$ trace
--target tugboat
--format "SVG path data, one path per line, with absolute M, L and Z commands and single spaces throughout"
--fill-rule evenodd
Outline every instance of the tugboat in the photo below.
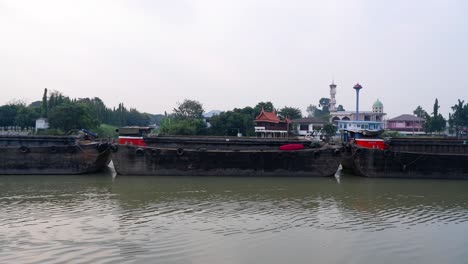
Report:
M 438 138 L 389 138 L 385 139 L 356 137 L 352 139 L 353 133 L 348 132 L 351 136 L 351 140 L 345 144 L 341 162 L 344 170 L 351 171 L 353 174 L 368 177 L 399 178 L 425 178 L 448 179 L 468 179 L 468 145 L 467 140 L 460 139 Z
M 355 169 L 354 159 L 355 153 L 357 148 L 374 149 L 378 149 L 383 150 L 388 148 L 384 140 L 378 137 L 384 130 L 344 130 L 342 139 L 344 143 L 343 144 L 344 149 L 341 155 L 341 163 L 343 171 L 351 173 L 355 175 L 362 175 Z
M 111 146 L 112 158 L 116 172 L 122 175 L 144 175 L 199 176 L 294 176 L 325 177 L 334 175 L 339 165 L 341 147 L 305 140 L 293 140 L 273 138 L 258 138 L 199 136 L 148 136 L 151 129 L 147 127 L 124 127 L 119 129 L 119 142 Z
M 36 174 L 40 175 L 61 174 L 79 174 L 96 172 L 105 168 L 110 161 L 110 153 L 109 146 L 111 145 L 106 142 L 99 142 L 94 139 L 96 135 L 88 131 L 83 129 L 78 136 L 35 136 L 13 135 L 0 135 L 0 175 L 5 174 Z

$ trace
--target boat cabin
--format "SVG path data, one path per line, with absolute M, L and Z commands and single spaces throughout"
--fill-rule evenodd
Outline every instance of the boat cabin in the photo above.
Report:
M 119 136 L 118 144 L 125 144 L 141 146 L 145 146 L 144 137 L 148 136 L 151 132 L 152 128 L 150 127 L 140 127 L 133 126 L 129 127 L 123 127 L 116 129 L 116 132 L 118 132 Z
M 376 137 L 383 132 L 383 130 L 379 131 L 359 130 L 345 130 L 342 138 L 344 142 L 349 142 L 357 145 L 361 147 L 375 149 L 379 149 L 383 150 L 388 148 L 383 139 Z

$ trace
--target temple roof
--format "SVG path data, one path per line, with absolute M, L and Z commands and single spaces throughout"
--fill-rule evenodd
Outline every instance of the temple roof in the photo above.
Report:
M 260 114 L 256 117 L 255 121 L 258 122 L 263 122 L 278 123 L 283 122 L 290 123 L 289 119 L 287 117 L 284 121 L 280 120 L 275 111 L 271 112 L 266 112 L 262 107 Z

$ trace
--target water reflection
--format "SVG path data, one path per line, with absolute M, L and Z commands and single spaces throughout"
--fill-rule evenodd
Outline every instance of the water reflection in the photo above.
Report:
M 362 229 L 372 231 L 404 225 L 409 226 L 420 223 L 461 223 L 467 220 L 468 199 L 464 191 L 467 183 L 456 181 L 438 181 L 396 180 L 388 179 L 380 180 L 357 178 L 344 178 L 340 184 L 331 179 L 277 178 L 266 179 L 262 178 L 247 179 L 243 178 L 181 178 L 159 177 L 155 178 L 139 177 L 118 178 L 112 189 L 119 199 L 122 208 L 130 208 L 128 217 L 142 217 L 154 219 L 160 216 L 169 221 L 176 217 L 178 221 L 188 220 L 203 223 L 217 222 L 219 218 L 229 217 L 231 223 L 238 221 L 245 222 L 251 219 L 254 224 L 259 218 L 275 220 L 262 223 L 262 227 L 257 226 L 252 230 L 252 226 L 238 225 L 238 232 L 248 232 L 266 230 L 286 229 L 290 227 L 307 226 L 330 229 L 337 228 Z
M 28 262 L 32 263 L 89 262 L 97 263 L 118 262 L 151 262 L 156 258 L 162 262 L 220 262 L 240 263 L 256 261 L 250 250 L 277 257 L 267 258 L 269 263 L 282 263 L 275 249 L 281 250 L 281 256 L 289 256 L 306 262 L 311 252 L 329 252 L 323 261 L 340 263 L 348 262 L 350 255 L 365 262 L 372 259 L 374 252 L 391 255 L 396 253 L 420 261 L 422 255 L 414 254 L 425 250 L 420 241 L 430 239 L 431 232 L 443 231 L 439 243 L 450 237 L 453 243 L 443 249 L 452 251 L 451 258 L 460 259 L 468 256 L 457 252 L 466 242 L 461 234 L 468 228 L 467 181 L 408 180 L 394 179 L 370 179 L 341 176 L 339 182 L 332 178 L 277 178 L 209 177 L 115 177 L 111 171 L 98 175 L 74 176 L 0 176 L 0 246 L 0 262 Z M 450 261 L 454 259 L 432 258 L 427 260 Z M 301 252 L 298 257 L 292 253 L 297 250 Z M 338 249 L 340 254 L 331 254 Z M 426 255 L 438 253 L 430 251 Z M 303 245 L 316 245 L 311 248 Z

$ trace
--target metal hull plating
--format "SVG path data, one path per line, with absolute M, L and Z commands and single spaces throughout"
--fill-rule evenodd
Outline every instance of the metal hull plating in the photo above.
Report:
M 40 137 L 30 136 L 2 136 L 0 139 L 0 174 L 79 174 L 96 172 L 101 170 L 106 167 L 110 160 L 110 153 L 107 143 L 102 143 L 86 141 L 81 141 L 74 137 L 48 137 L 44 136 Z
M 253 150 L 249 149 L 204 149 L 149 147 L 142 147 L 127 145 L 114 146 L 112 156 L 114 166 L 118 174 L 127 175 L 139 175 L 208 176 L 293 176 L 324 177 L 334 175 L 339 165 L 339 149 L 332 147 L 324 147 L 313 149 L 306 149 L 294 151 L 282 151 L 270 149 Z
M 392 139 L 387 150 L 363 148 L 355 145 L 346 147 L 342 155 L 342 165 L 344 169 L 349 171 L 356 175 L 371 177 L 400 178 L 423 178 L 446 179 L 468 179 L 468 146 L 465 141 L 455 140 L 436 140 Z

